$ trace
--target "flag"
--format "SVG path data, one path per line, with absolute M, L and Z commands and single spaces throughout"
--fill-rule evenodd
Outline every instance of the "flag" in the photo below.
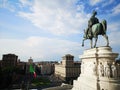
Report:
M 36 78 L 37 74 L 36 76 L 36 72 L 34 72 L 34 78 Z
M 32 73 L 33 73 L 33 77 L 36 78 L 36 76 L 37 76 L 35 71 L 32 65 L 30 64 L 29 72 Z

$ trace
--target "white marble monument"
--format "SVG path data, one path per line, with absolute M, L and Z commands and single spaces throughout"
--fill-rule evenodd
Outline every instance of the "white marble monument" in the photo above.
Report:
M 73 86 L 72 90 L 120 90 L 120 65 L 116 65 L 115 62 L 115 57 L 116 59 L 118 57 L 118 53 L 114 53 L 112 52 L 112 48 L 110 47 L 100 47 L 96 48 L 90 49 L 84 51 L 83 55 L 80 56 L 81 60 L 82 60 L 81 69 L 81 73 L 77 80 L 75 80 L 74 79 Z

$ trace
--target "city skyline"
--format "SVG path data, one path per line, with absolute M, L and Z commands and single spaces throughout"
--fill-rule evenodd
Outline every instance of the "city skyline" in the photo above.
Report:
M 107 34 L 109 38 L 110 44 L 110 45 L 113 49 L 113 51 L 119 53 L 120 51 L 120 39 L 119 41 L 120 32 L 119 27 L 120 29 L 120 4 L 119 0 L 65 0 L 13 0 L 1 0 L 0 3 L 0 48 L 0 59 L 2 59 L 2 55 L 5 54 L 12 53 L 18 55 L 19 59 L 23 61 L 27 61 L 30 57 L 32 57 L 34 61 L 49 60 L 61 60 L 61 57 L 67 54 L 71 54 L 75 56 L 75 60 L 79 60 L 79 55 L 83 54 L 83 50 L 90 48 L 90 41 L 85 41 L 85 45 L 83 48 L 81 45 L 83 37 L 83 30 L 87 28 L 88 24 L 88 21 L 91 16 L 93 10 L 97 10 L 97 16 L 100 22 L 101 22 L 102 18 L 107 20 Z M 106 44 L 105 39 L 101 36 L 99 36 L 97 46 L 105 46 Z

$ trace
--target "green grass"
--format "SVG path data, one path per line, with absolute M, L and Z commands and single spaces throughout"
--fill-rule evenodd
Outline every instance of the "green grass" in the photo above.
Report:
M 32 80 L 32 85 L 35 86 L 43 86 L 51 84 L 50 83 L 50 81 L 46 78 L 40 77 L 42 78 L 36 78 Z

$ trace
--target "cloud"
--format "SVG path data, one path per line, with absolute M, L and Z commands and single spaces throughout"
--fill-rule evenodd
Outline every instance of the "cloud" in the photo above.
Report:
M 19 57 L 23 62 L 23 58 L 26 57 L 24 61 L 28 61 L 27 60 L 30 56 L 34 58 L 35 60 L 36 61 L 39 57 L 39 62 L 42 59 L 50 60 L 54 58 L 56 58 L 56 56 L 61 56 L 61 57 L 66 54 L 69 53 L 74 55 L 77 56 L 79 55 L 81 51 L 80 49 L 82 49 L 79 43 L 66 40 L 64 40 L 53 38 L 55 39 L 51 38 L 37 37 L 30 37 L 23 40 L 17 39 L 1 39 L 1 41 L 0 48 L 1 46 L 0 52 L 1 50 L 0 55 L 9 53 L 13 53 L 19 56 Z M 61 59 L 60 57 L 59 60 Z
M 107 28 L 108 32 L 114 32 L 119 30 L 120 26 L 119 22 L 112 22 L 114 23 L 109 23 L 108 26 L 108 30 Z
M 51 2 L 48 2 L 48 0 L 44 0 L 40 1 L 39 0 L 35 0 L 34 2 L 29 9 L 32 11 L 30 12 L 26 12 L 22 11 L 18 12 L 19 16 L 20 16 L 24 18 L 34 24 L 34 25 L 42 30 L 45 30 L 55 35 L 66 35 L 82 33 L 78 30 L 81 28 L 83 28 L 87 21 L 88 17 L 88 15 L 81 11 L 77 12 L 76 12 L 78 9 L 78 7 L 74 7 L 75 1 L 73 4 L 73 1 L 65 0 L 64 3 L 62 1 L 56 0 L 51 0 Z M 80 7 L 79 5 L 79 10 L 84 7 L 82 4 Z
M 120 13 L 120 4 L 117 5 L 117 6 L 112 9 L 113 15 L 116 15 Z
M 0 3 L 0 8 L 4 8 L 10 10 L 12 12 L 16 11 L 15 10 L 15 6 L 11 5 L 13 4 L 7 0 L 1 0 Z
M 107 6 L 113 3 L 115 1 L 113 0 L 91 0 L 89 1 L 90 5 L 94 6 L 98 4 L 101 4 L 102 8 L 103 7 Z
M 117 31 L 113 32 L 109 34 L 110 41 L 110 45 L 114 47 L 117 47 L 117 49 L 120 45 L 120 39 L 119 41 L 120 34 L 120 30 L 119 32 Z
M 95 5 L 103 1 L 104 0 L 90 0 L 89 3 L 90 1 L 90 5 L 94 6 Z
M 90 17 L 89 14 L 84 13 L 84 5 L 76 5 L 77 0 L 51 0 L 50 2 L 47 0 L 19 0 L 19 1 L 14 3 L 11 1 L 5 0 L 3 5 L 8 9 L 14 10 L 19 16 L 24 18 L 29 21 L 35 26 L 39 28 L 39 30 L 43 30 L 51 34 L 58 35 L 66 35 L 77 34 L 81 33 L 80 29 L 82 29 L 83 30 L 86 25 L 87 27 L 86 21 L 87 23 L 88 18 Z
M 43 33 L 42 31 L 45 31 L 46 35 L 42 35 L 42 36 L 51 35 L 47 37 L 53 36 L 50 34 L 58 35 L 62 35 L 64 36 L 71 35 L 77 34 L 75 38 L 82 38 L 77 36 L 78 34 L 83 32 L 83 31 L 87 26 L 88 19 L 89 19 L 91 14 L 86 14 L 84 10 L 89 13 L 86 8 L 89 8 L 93 7 L 98 4 L 102 5 L 100 7 L 96 7 L 96 10 L 100 10 L 103 4 L 103 2 L 107 2 L 109 3 L 105 5 L 111 4 L 112 0 L 108 0 L 111 2 L 100 0 L 90 0 L 90 5 L 87 5 L 89 6 L 85 8 L 86 4 L 80 3 L 79 5 L 75 5 L 77 0 L 30 0 L 19 0 L 19 6 L 16 6 L 18 4 L 14 4 L 7 1 L 9 0 L 5 0 L 4 5 L 3 3 L 4 8 L 11 9 L 12 9 L 12 5 L 16 7 L 16 9 L 13 7 L 13 11 L 14 9 L 18 15 L 26 20 L 30 22 L 35 26 L 37 27 L 37 29 L 34 27 L 31 29 L 36 32 Z M 25 39 L 0 39 L 1 41 L 0 47 L 1 47 L 0 51 L 1 56 L 3 54 L 10 53 L 14 53 L 20 56 L 20 58 L 22 61 L 24 56 L 25 57 L 25 61 L 31 56 L 35 59 L 39 58 L 40 59 L 53 60 L 53 58 L 59 58 L 68 53 L 75 55 L 80 55 L 83 50 L 80 45 L 82 44 L 78 42 L 71 42 L 75 39 L 71 39 L 71 41 L 65 40 L 54 38 L 36 37 L 32 36 L 31 37 L 31 33 L 30 33 L 29 37 Z M 119 24 L 112 21 L 114 23 L 109 24 L 108 29 L 110 41 L 110 45 L 114 46 L 118 46 L 120 44 L 119 39 L 115 39 L 119 38 L 120 34 L 118 30 L 119 30 Z M 118 5 L 112 10 L 115 15 L 120 13 L 119 9 L 120 5 Z M 33 27 L 24 26 L 25 28 L 21 29 L 25 32 L 23 33 L 33 32 L 29 28 Z M 103 37 L 98 40 L 98 45 L 106 45 L 102 42 L 105 41 Z M 88 48 L 90 47 L 90 43 L 87 39 L 85 42 L 85 47 L 83 48 Z M 32 35 L 38 35 L 40 36 L 42 34 L 32 34 Z M 110 17 L 107 13 L 105 17 Z M 18 27 L 14 28 L 11 29 L 17 30 Z M 62 36 L 58 38 L 63 38 Z M 7 27 L 9 26 L 5 24 Z M 25 31 L 28 30 L 27 32 Z M 37 30 L 41 30 L 39 31 L 38 31 Z
M 119 22 L 114 22 L 109 24 L 108 25 L 108 30 L 107 28 L 108 31 L 106 32 L 109 32 L 108 35 L 109 33 L 108 37 L 109 35 L 110 45 L 112 45 L 113 47 L 117 47 L 120 46 L 120 40 L 118 39 L 120 35 L 120 31 L 119 30 L 120 26 Z
M 115 1 L 113 0 L 106 0 L 108 1 L 105 0 L 102 5 L 102 7 L 104 7 L 113 3 Z
M 19 0 L 20 4 L 18 4 L 22 7 L 23 7 L 27 5 L 30 6 L 28 5 L 32 5 L 31 1 L 32 2 L 33 1 L 25 0 Z

